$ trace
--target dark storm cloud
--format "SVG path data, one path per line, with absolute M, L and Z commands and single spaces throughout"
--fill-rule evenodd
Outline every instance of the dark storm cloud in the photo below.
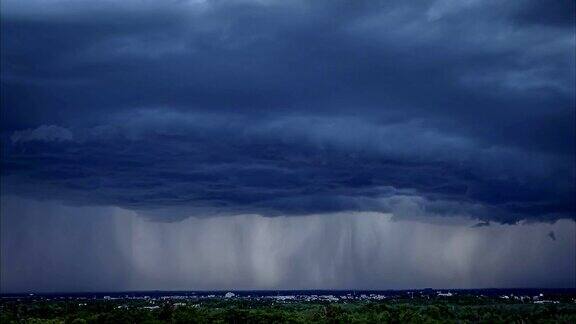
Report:
M 405 217 L 465 215 L 505 223 L 521 219 L 548 220 L 575 216 L 574 29 L 557 3 L 539 12 L 534 2 L 525 1 L 506 4 L 496 1 L 377 2 L 373 1 L 247 1 L 101 2 L 95 3 L 5 1 L 2 5 L 2 71 L 3 187 L 8 192 L 81 204 L 116 205 L 143 211 L 178 209 L 185 215 L 260 213 L 264 215 L 324 213 L 349 210 L 390 212 Z
M 535 24 L 564 27 L 573 27 L 576 22 L 576 2 L 563 0 L 545 2 L 534 0 L 527 3 L 524 7 L 517 12 L 516 18 L 521 22 L 531 24 Z

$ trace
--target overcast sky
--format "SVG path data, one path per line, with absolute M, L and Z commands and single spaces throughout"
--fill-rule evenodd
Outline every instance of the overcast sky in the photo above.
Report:
M 1 25 L 1 131 L 2 291 L 33 290 L 107 290 L 140 289 L 496 287 L 523 286 L 575 287 L 576 151 L 576 6 L 573 0 L 538 1 L 456 0 L 421 1 L 139 0 L 5 0 L 0 3 Z

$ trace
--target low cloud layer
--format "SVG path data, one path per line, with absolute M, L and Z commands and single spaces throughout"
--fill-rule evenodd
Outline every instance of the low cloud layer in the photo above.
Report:
M 548 221 L 576 217 L 575 129 L 574 20 L 574 1 L 555 1 L 544 8 L 539 1 L 385 1 L 61 1 L 6 1 L 2 2 L 1 76 L 2 134 L 2 189 L 5 194 L 63 201 L 68 204 L 119 206 L 165 222 L 192 216 L 257 214 L 266 216 L 324 214 L 347 211 L 392 213 L 396 218 L 426 220 L 437 217 L 466 216 L 499 223 L 514 223 L 521 220 Z

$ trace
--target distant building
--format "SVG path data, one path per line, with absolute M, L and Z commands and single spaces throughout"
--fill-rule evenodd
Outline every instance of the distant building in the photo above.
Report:
M 235 297 L 235 294 L 231 292 L 227 292 L 224 297 L 227 298 L 231 298 Z

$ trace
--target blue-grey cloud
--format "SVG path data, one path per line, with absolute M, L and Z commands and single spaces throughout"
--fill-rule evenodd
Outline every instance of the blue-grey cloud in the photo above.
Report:
M 482 221 L 484 222 L 480 222 L 472 226 L 475 228 L 483 227 L 488 226 L 490 226 L 490 222 L 488 221 Z
M 574 27 L 563 9 L 574 5 L 558 1 L 543 10 L 536 0 L 505 4 L 491 0 L 462 2 L 446 1 L 385 2 L 371 1 L 190 1 L 98 2 L 6 1 L 2 3 L 1 75 L 2 99 L 2 181 L 5 192 L 90 205 L 114 205 L 154 214 L 154 210 L 177 209 L 185 215 L 257 213 L 265 215 L 299 215 L 343 211 L 385 211 L 408 217 L 467 215 L 487 221 L 510 223 L 525 219 L 548 221 L 575 217 L 575 88 Z
M 43 125 L 35 129 L 30 129 L 19 131 L 15 131 L 10 138 L 13 144 L 16 144 L 31 141 L 45 142 L 58 141 L 69 141 L 73 140 L 73 135 L 68 129 L 60 127 L 53 125 Z

